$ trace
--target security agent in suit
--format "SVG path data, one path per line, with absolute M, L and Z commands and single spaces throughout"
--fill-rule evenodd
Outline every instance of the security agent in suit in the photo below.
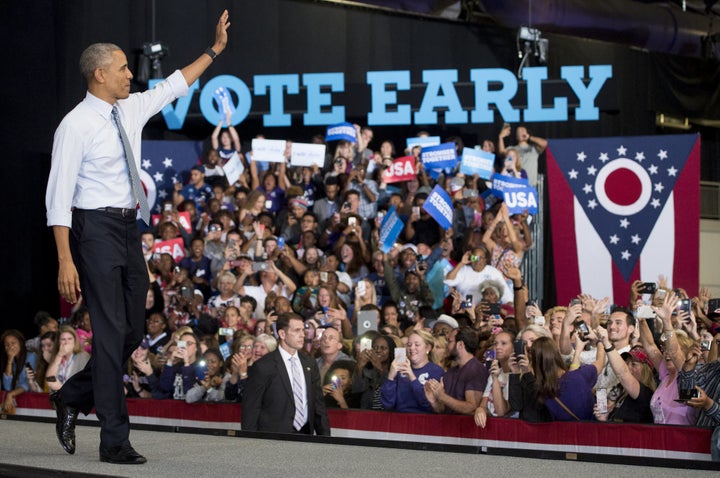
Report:
M 295 313 L 279 314 L 276 324 L 280 347 L 276 350 L 264 356 L 249 368 L 249 375 L 242 402 L 242 430 L 253 431 L 330 435 L 330 428 L 322 393 L 318 367 L 313 359 L 300 353 L 304 345 L 305 335 L 303 319 Z M 299 359 L 299 372 L 294 380 L 291 358 Z M 300 407 L 296 407 L 297 399 L 302 403 Z

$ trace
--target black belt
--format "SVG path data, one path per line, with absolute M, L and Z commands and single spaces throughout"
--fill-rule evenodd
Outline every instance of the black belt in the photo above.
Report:
M 137 218 L 137 210 L 134 208 L 129 208 L 107 207 L 96 208 L 98 211 L 102 211 L 114 215 L 118 215 L 124 218 L 130 218 L 134 219 Z

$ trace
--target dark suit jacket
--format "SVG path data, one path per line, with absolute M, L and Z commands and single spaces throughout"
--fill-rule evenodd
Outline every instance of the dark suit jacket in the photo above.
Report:
M 275 350 L 261 358 L 249 368 L 247 382 L 244 392 L 242 404 L 242 429 L 249 431 L 261 431 L 287 433 L 295 432 L 293 425 L 295 406 L 290 378 L 279 350 Z M 306 355 L 299 354 L 300 363 L 305 376 L 308 408 L 308 422 L 311 434 L 330 435 L 330 428 L 321 388 L 319 370 L 314 360 Z

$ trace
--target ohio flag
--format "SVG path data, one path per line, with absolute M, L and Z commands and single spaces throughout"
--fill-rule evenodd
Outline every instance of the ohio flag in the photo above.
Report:
M 699 181 L 700 135 L 668 135 L 659 136 L 593 138 L 550 140 L 547 149 L 547 163 L 553 251 L 558 304 L 565 304 L 580 292 L 588 293 L 598 298 L 610 297 L 612 303 L 626 306 L 631 285 L 634 280 L 656 282 L 660 274 L 667 276 L 669 286 L 684 288 L 692 295 L 697 293 L 699 277 Z
M 161 203 L 167 199 L 172 199 L 174 184 L 180 181 L 184 186 L 187 182 L 188 173 L 192 166 L 200 162 L 202 151 L 202 142 L 190 141 L 161 141 L 143 140 L 142 145 L 142 155 L 141 168 L 139 172 L 140 178 L 148 198 L 149 205 L 153 213 L 160 213 Z

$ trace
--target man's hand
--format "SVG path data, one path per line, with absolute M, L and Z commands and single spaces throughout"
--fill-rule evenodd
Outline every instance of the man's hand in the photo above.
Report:
M 220 54 L 225 48 L 227 44 L 228 38 L 227 34 L 227 30 L 230 26 L 228 10 L 224 10 L 220 17 L 216 26 L 215 42 L 212 49 L 216 54 Z
M 61 296 L 70 304 L 75 304 L 78 300 L 79 295 L 81 291 L 79 276 L 76 268 L 72 260 L 68 260 L 59 262 L 58 281 L 58 289 Z

